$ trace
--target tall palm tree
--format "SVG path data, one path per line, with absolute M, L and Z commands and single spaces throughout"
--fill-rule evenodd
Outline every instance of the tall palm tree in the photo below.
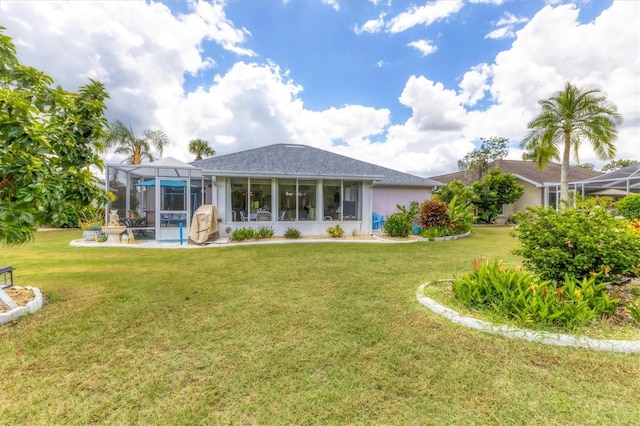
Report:
M 160 157 L 163 149 L 169 142 L 168 136 L 162 130 L 144 130 L 142 137 L 136 137 L 131 127 L 126 125 L 119 120 L 115 120 L 110 124 L 105 141 L 105 147 L 114 149 L 115 154 L 123 154 L 127 156 L 123 162 L 130 164 L 141 164 L 144 159 L 148 159 L 150 162 L 155 160 L 155 156 L 152 152 L 152 147 Z
M 188 148 L 190 153 L 196 155 L 195 161 L 202 160 L 203 155 L 206 156 L 212 156 L 216 154 L 214 149 L 210 147 L 208 142 L 204 140 L 200 139 L 194 139 L 189 142 Z
M 523 158 L 535 161 L 540 169 L 544 168 L 550 161 L 561 159 L 561 182 L 560 201 L 569 201 L 568 181 L 569 165 L 571 149 L 578 162 L 578 151 L 583 140 L 588 141 L 600 159 L 609 160 L 614 158 L 616 151 L 614 143 L 617 136 L 617 125 L 622 124 L 622 117 L 617 112 L 617 107 L 600 94 L 601 90 L 593 88 L 578 88 L 567 81 L 563 90 L 557 92 L 550 98 L 538 101 L 542 108 L 542 112 L 527 124 L 530 131 L 520 143 L 520 147 L 525 150 Z

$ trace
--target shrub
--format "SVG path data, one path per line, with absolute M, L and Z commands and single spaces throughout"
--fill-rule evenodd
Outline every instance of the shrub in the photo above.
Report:
M 518 200 L 524 193 L 524 186 L 517 183 L 515 175 L 508 173 L 502 173 L 499 168 L 495 168 L 480 181 L 472 183 L 472 189 L 475 195 L 472 203 L 478 208 L 478 218 L 487 223 L 492 223 L 497 216 L 502 211 L 503 205 L 511 204 Z
M 241 241 L 254 238 L 254 230 L 251 228 L 239 228 L 234 230 L 231 236 L 231 240 L 236 241 Z
M 392 237 L 406 237 L 410 234 L 411 230 L 411 226 L 408 219 L 405 214 L 401 213 L 394 213 L 389 215 L 385 222 L 384 227 L 386 234 Z
M 580 194 L 574 194 L 575 204 L 575 208 L 580 209 L 592 210 L 596 207 L 604 208 L 608 210 L 612 210 L 616 207 L 616 202 L 613 197 L 605 196 L 583 196 Z
M 445 226 L 448 222 L 447 217 L 447 204 L 444 202 L 436 200 L 425 200 L 420 207 L 420 223 L 424 228 Z
M 471 212 L 473 207 L 459 202 L 457 197 L 455 197 L 447 204 L 447 213 L 446 217 L 448 222 L 448 228 L 452 231 L 450 235 L 458 235 L 466 233 L 471 230 L 471 226 L 475 218 Z
M 630 223 L 631 228 L 634 233 L 635 234 L 639 236 L 640 236 L 640 219 L 633 219 Z
M 299 230 L 292 228 L 288 228 L 284 233 L 284 237 L 290 239 L 297 239 L 301 237 L 301 233 Z
M 561 281 L 565 275 L 578 279 L 588 277 L 594 274 L 623 274 L 631 271 L 640 259 L 640 237 L 634 234 L 627 221 L 614 218 L 611 214 L 602 209 L 595 209 L 590 212 L 579 211 L 574 209 L 555 210 L 539 207 L 515 214 L 518 224 L 511 233 L 520 240 L 521 248 L 513 252 L 524 257 L 524 264 L 531 270 L 541 275 L 543 279 Z
M 331 238 L 340 238 L 344 236 L 344 231 L 339 224 L 338 224 L 333 227 L 327 228 L 327 232 Z
M 254 231 L 254 233 L 253 238 L 257 239 L 261 239 L 272 238 L 274 234 L 274 232 L 273 228 L 265 226 L 261 226 L 258 230 Z
M 540 275 L 514 268 L 505 268 L 500 261 L 490 263 L 485 259 L 473 261 L 473 271 L 454 280 L 452 287 L 455 297 L 468 307 L 497 314 L 524 326 L 538 326 L 547 327 L 560 326 L 573 329 L 583 326 L 603 315 L 609 315 L 614 312 L 619 301 L 608 296 L 605 283 L 598 283 L 595 276 L 578 280 L 569 276 L 565 277 L 562 284 L 558 286 L 551 280 L 541 280 Z
M 640 219 L 640 194 L 633 195 L 628 195 L 619 200 L 617 204 L 617 209 L 618 213 L 628 219 Z

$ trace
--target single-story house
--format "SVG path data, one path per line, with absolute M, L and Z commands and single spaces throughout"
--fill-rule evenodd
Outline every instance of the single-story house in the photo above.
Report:
M 130 218 L 131 225 L 152 232 L 156 240 L 178 240 L 179 226 L 189 228 L 192 214 L 200 204 L 212 204 L 216 206 L 221 236 L 228 236 L 237 228 L 271 226 L 276 235 L 282 235 L 289 228 L 295 228 L 305 235 L 323 235 L 329 227 L 339 223 L 346 233 L 372 233 L 372 212 L 385 216 L 397 211 L 397 205 L 408 205 L 413 201 L 420 202 L 431 198 L 432 191 L 443 184 L 436 181 L 401 172 L 308 146 L 293 144 L 276 144 L 230 154 L 217 156 L 187 164 L 168 157 L 157 162 L 141 165 L 107 165 L 107 188 L 120 196 L 109 208 L 118 208 L 121 215 L 126 212 L 136 212 L 145 220 Z
M 524 195 L 513 204 L 504 206 L 503 215 L 507 217 L 528 207 L 541 206 L 557 206 L 559 198 L 560 186 L 561 164 L 555 163 L 550 163 L 541 171 L 533 161 L 508 160 L 502 159 L 489 163 L 489 169 L 500 168 L 501 171 L 515 175 L 517 183 L 524 186 Z M 569 182 L 577 182 L 600 177 L 604 173 L 581 167 L 570 166 L 569 173 Z M 467 185 L 471 185 L 476 179 L 464 170 L 452 173 L 429 177 L 432 179 L 446 184 L 456 179 L 463 181 Z

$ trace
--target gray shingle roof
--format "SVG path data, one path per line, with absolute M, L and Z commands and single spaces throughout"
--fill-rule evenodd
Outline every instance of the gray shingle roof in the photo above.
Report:
M 542 170 L 538 169 L 535 163 L 531 161 L 507 160 L 498 160 L 489 164 L 491 169 L 499 167 L 501 171 L 511 173 L 541 186 L 545 183 L 560 183 L 561 165 L 556 163 L 550 163 Z M 571 166 L 569 172 L 569 182 L 576 182 L 603 175 L 602 172 L 587 169 L 581 167 Z M 465 184 L 470 185 L 475 179 L 463 171 L 456 172 L 437 176 L 432 176 L 431 179 L 447 183 L 455 179 L 462 180 Z
M 213 174 L 221 176 L 250 176 L 343 179 L 374 180 L 377 186 L 442 186 L 439 182 L 379 166 L 309 146 L 292 144 L 276 144 L 262 147 L 225 155 L 217 156 L 189 163 L 203 169 L 203 174 Z

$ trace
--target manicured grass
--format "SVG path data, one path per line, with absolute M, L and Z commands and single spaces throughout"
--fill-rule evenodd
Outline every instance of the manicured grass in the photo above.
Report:
M 517 264 L 518 259 L 509 253 L 518 243 L 508 235 L 508 228 L 475 228 L 471 238 L 456 241 L 404 244 L 322 243 L 246 246 L 184 250 L 139 250 L 127 248 L 74 248 L 68 244 L 80 231 L 39 232 L 35 244 L 0 250 L 0 264 L 14 265 L 17 284 L 38 286 L 47 298 L 43 309 L 0 329 L 0 424 L 465 424 L 635 424 L 640 416 L 640 363 L 638 357 L 513 341 L 460 327 L 430 312 L 415 300 L 416 288 L 422 283 L 469 271 L 471 260 L 483 254 Z

